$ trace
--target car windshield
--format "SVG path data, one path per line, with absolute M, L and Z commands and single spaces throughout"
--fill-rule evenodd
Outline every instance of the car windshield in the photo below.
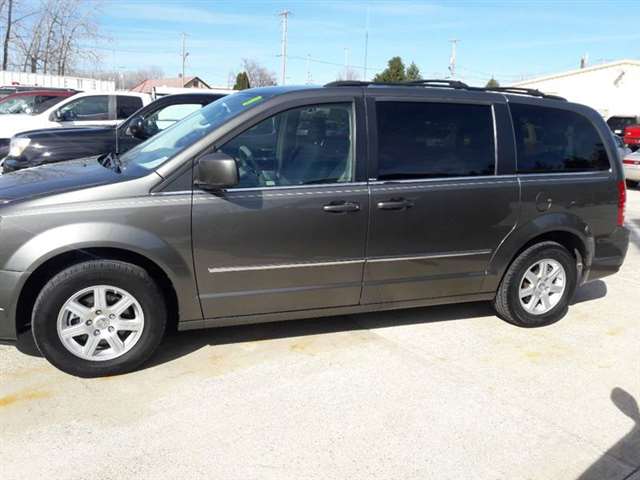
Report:
M 246 91 L 224 97 L 193 113 L 122 155 L 120 159 L 123 167 L 136 166 L 149 170 L 155 169 L 169 159 L 173 157 L 239 114 L 262 103 L 273 95 L 272 93 Z

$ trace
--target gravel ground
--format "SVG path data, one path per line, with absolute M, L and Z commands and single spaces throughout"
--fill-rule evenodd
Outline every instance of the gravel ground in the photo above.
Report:
M 26 336 L 19 347 L 0 346 L 0 476 L 3 480 L 36 478 L 75 479 L 162 479 L 166 478 L 317 479 L 371 478 L 640 480 L 640 417 L 635 400 L 640 401 L 640 335 L 638 305 L 640 286 L 640 191 L 629 191 L 628 223 L 636 229 L 626 263 L 618 275 L 581 287 L 568 316 L 553 326 L 534 330 L 518 329 L 497 319 L 487 304 L 479 303 L 182 333 L 168 338 L 151 364 L 134 374 L 97 380 L 81 380 L 59 372 L 34 354 Z

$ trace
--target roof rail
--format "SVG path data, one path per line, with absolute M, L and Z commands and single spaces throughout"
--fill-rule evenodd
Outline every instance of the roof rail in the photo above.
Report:
M 566 98 L 559 96 L 554 95 L 546 94 L 537 89 L 524 88 L 520 87 L 487 87 L 482 90 L 493 91 L 503 93 L 510 93 L 528 95 L 537 97 L 553 99 L 566 101 Z
M 439 79 L 425 79 L 421 80 L 398 82 L 380 82 L 370 81 L 348 80 L 330 82 L 324 85 L 326 87 L 349 87 L 358 86 L 362 87 L 373 86 L 410 86 L 417 87 L 422 86 L 426 87 L 459 89 L 473 91 L 478 91 L 502 93 L 509 93 L 533 96 L 535 97 L 566 101 L 564 97 L 554 95 L 546 94 L 537 89 L 533 89 L 517 87 L 476 87 L 470 86 L 463 82 L 457 80 Z

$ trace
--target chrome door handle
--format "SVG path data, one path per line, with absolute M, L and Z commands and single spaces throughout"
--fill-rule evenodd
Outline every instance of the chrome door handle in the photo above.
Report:
M 383 210 L 401 210 L 406 209 L 411 207 L 415 204 L 410 201 L 403 198 L 398 198 L 396 199 L 391 199 L 387 201 L 381 201 L 377 203 L 377 208 Z
M 329 204 L 323 206 L 323 211 L 331 213 L 339 213 L 356 212 L 360 210 L 360 205 L 357 203 L 340 201 L 342 202 L 332 202 Z

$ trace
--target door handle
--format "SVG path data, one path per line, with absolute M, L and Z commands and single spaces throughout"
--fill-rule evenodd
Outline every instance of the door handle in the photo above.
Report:
M 411 207 L 415 204 L 410 201 L 403 198 L 396 198 L 386 201 L 382 201 L 377 203 L 377 208 L 383 210 L 401 210 L 406 209 Z
M 349 202 L 342 201 L 338 202 L 332 202 L 329 204 L 323 206 L 323 211 L 331 213 L 339 213 L 356 212 L 360 210 L 360 204 L 353 202 Z

